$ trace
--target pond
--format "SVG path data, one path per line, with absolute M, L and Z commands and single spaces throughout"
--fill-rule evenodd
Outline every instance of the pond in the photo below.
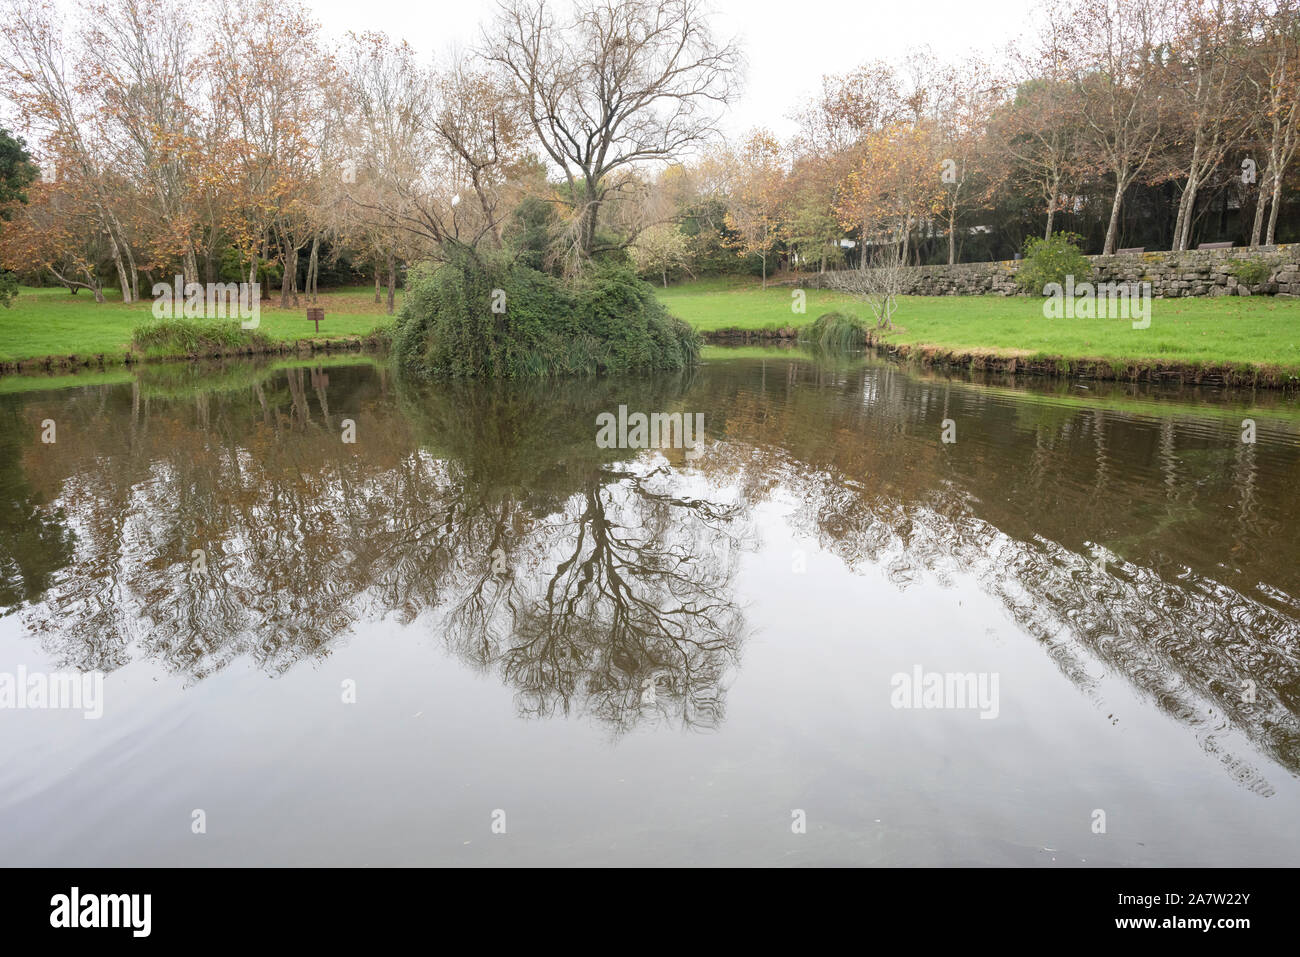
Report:
M 411 385 L 378 360 L 274 366 L 163 366 L 68 383 L 7 379 L 0 395 L 0 678 L 11 691 L 0 719 L 0 857 L 6 865 L 439 864 L 1284 865 L 1300 860 L 1300 405 L 1283 395 L 944 376 L 867 356 L 830 360 L 797 352 L 711 349 L 700 368 L 674 377 L 516 385 Z M 623 412 L 702 414 L 703 438 L 693 447 L 607 447 L 596 422 Z M 100 681 L 94 705 L 56 707 L 56 682 L 76 674 Z

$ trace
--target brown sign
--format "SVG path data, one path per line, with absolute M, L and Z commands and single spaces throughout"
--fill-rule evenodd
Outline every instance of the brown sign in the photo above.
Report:
M 319 322 L 324 319 L 324 312 L 323 307 L 308 307 L 307 312 L 307 320 L 315 323 L 316 332 L 319 332 Z

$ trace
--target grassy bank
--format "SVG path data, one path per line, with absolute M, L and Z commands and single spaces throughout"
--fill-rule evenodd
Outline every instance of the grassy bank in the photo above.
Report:
M 981 297 L 903 297 L 895 317 L 896 329 L 880 336 L 878 345 L 927 361 L 967 365 L 1010 363 L 1012 371 L 1049 371 L 1130 377 L 1143 371 L 1214 369 L 1211 377 L 1247 381 L 1263 370 L 1274 383 L 1300 376 L 1300 301 L 1251 296 L 1153 301 L 1151 328 L 1135 330 L 1127 319 L 1044 319 L 1040 302 L 1026 298 Z M 120 362 L 130 349 L 133 329 L 151 319 L 150 303 L 95 302 L 85 291 L 75 297 L 61 289 L 23 289 L 10 309 L 0 309 L 0 364 L 53 356 L 105 357 L 108 362 Z M 792 289 L 736 279 L 715 279 L 682 284 L 655 292 L 668 311 L 706 334 L 728 329 L 758 331 L 804 326 L 829 310 L 869 317 L 866 306 L 841 293 L 807 290 L 804 313 L 794 312 Z M 306 301 L 287 311 L 264 301 L 258 332 L 272 343 L 363 337 L 393 324 L 367 286 L 327 291 L 319 297 L 327 316 L 319 335 L 305 317 Z
M 7 363 L 51 356 L 105 356 L 106 360 L 121 361 L 131 345 L 133 328 L 152 319 L 152 301 L 123 304 L 115 291 L 109 291 L 110 300 L 99 305 L 86 290 L 74 296 L 61 288 L 32 289 L 24 287 L 9 308 L 0 310 L 0 362 Z M 377 327 L 386 328 L 393 322 L 384 312 L 385 304 L 374 304 L 372 288 L 353 287 L 323 292 L 318 300 L 326 315 L 319 334 L 305 316 L 307 301 L 300 296 L 300 306 L 281 311 L 276 300 L 261 303 L 259 332 L 271 342 L 284 343 L 307 339 L 326 339 L 366 336 Z
M 1117 374 L 1138 369 L 1210 367 L 1267 371 L 1279 377 L 1300 376 L 1300 301 L 1267 297 L 1235 297 L 1153 300 L 1150 328 L 1135 330 L 1128 319 L 1046 319 L 1040 301 L 1023 297 L 972 296 L 968 297 L 902 297 L 894 321 L 896 329 L 878 336 L 878 344 L 917 356 L 965 363 L 983 357 L 993 360 L 1019 360 L 1022 366 L 1059 365 L 1061 373 L 1097 365 L 1111 368 Z M 809 323 L 822 313 L 833 310 L 870 317 L 867 307 L 840 293 L 808 291 L 806 314 L 793 313 L 791 289 L 713 280 L 679 285 L 658 293 L 670 310 L 703 332 L 730 329 L 760 330 Z

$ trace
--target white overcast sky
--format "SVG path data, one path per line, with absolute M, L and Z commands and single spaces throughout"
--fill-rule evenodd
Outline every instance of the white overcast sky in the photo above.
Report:
M 748 60 L 744 97 L 729 113 L 724 129 L 735 136 L 754 126 L 766 126 L 783 137 L 794 131 L 786 116 L 804 97 L 817 91 L 823 74 L 846 71 L 869 58 L 898 59 L 910 48 L 928 45 L 938 56 L 958 58 L 969 52 L 996 52 L 1023 30 L 1034 0 L 849 0 L 801 2 L 766 0 L 711 0 L 715 35 L 740 38 Z M 328 33 L 340 35 L 348 31 L 380 30 L 409 43 L 429 55 L 477 45 L 480 24 L 491 20 L 495 0 L 359 0 L 306 0 Z M 559 10 L 566 0 L 557 0 Z

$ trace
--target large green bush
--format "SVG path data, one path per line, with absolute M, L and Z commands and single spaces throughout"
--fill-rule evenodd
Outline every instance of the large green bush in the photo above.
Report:
M 668 315 L 649 286 L 625 266 L 600 266 L 580 281 L 569 284 L 503 256 L 452 247 L 444 264 L 411 270 L 407 298 L 393 331 L 394 354 L 402 368 L 426 376 L 508 378 L 684 369 L 698 358 L 699 338 L 685 323 Z M 493 312 L 494 302 L 505 306 L 502 312 Z
M 1092 272 L 1092 264 L 1079 248 L 1081 237 L 1073 233 L 1059 232 L 1046 239 L 1031 237 L 1025 241 L 1025 256 L 1016 275 L 1016 281 L 1022 290 L 1032 295 L 1042 295 L 1045 285 L 1052 283 L 1065 284 L 1067 276 L 1074 275 L 1076 284 L 1090 280 Z

